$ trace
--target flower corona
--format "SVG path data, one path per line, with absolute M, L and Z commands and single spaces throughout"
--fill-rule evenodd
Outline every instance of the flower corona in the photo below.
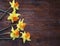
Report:
M 18 10 L 19 8 L 19 3 L 17 2 L 14 1 L 16 0 L 11 1 L 13 2 L 9 2 L 11 6 L 11 8 Z
M 31 34 L 30 33 L 25 31 L 25 26 L 26 28 L 27 22 L 26 24 L 24 20 L 26 19 L 22 18 L 20 18 L 18 17 L 22 15 L 18 13 L 17 14 L 17 10 L 19 10 L 19 3 L 17 2 L 14 1 L 16 0 L 12 0 L 12 2 L 9 2 L 11 6 L 12 10 L 13 9 L 11 13 L 9 13 L 9 16 L 7 18 L 8 21 L 13 22 L 11 24 L 15 24 L 15 27 L 12 25 L 12 27 L 10 31 L 12 31 L 10 33 L 10 37 L 13 41 L 14 40 L 18 38 L 22 38 L 24 44 L 26 41 L 31 41 L 30 36 L 31 38 Z M 16 22 L 17 23 L 15 23 L 15 22 Z

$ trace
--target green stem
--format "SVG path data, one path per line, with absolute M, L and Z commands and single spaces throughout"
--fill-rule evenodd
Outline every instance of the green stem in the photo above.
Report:
M 4 40 L 10 40 L 12 38 L 0 38 L 0 40 L 6 39 Z
M 0 30 L 0 32 L 5 30 L 11 27 L 12 26 L 17 25 L 15 24 L 10 24 L 9 26 Z
M 1 8 L 0 11 L 1 12 L 9 14 L 10 13 L 3 10 Z
M 3 35 L 10 34 L 10 32 L 8 32 L 0 34 L 0 36 Z
M 10 27 L 12 26 L 10 24 L 9 26 L 0 30 L 0 32 L 5 30 L 9 28 Z
M 12 8 L 10 7 L 7 11 L 3 11 L 6 12 L 0 17 L 0 21 L 1 20 L 7 12 L 9 15 L 8 11 Z M 0 9 L 2 12 L 3 10 Z

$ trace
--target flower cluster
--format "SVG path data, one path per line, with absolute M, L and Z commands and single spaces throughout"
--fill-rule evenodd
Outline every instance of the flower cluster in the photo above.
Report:
M 21 14 L 15 12 L 18 10 L 19 10 L 19 3 L 17 2 L 14 1 L 16 0 L 11 1 L 13 2 L 9 2 L 11 7 L 13 10 L 10 14 L 9 12 L 9 15 L 7 19 L 13 23 L 17 21 L 19 22 L 16 24 L 16 27 L 18 28 L 14 29 L 13 25 L 11 30 L 10 37 L 13 39 L 11 40 L 15 40 L 17 38 L 22 38 L 23 39 L 23 43 L 25 43 L 27 41 L 31 41 L 30 37 L 30 33 L 25 31 L 24 30 L 27 24 L 24 22 L 24 17 L 23 19 L 19 19 L 19 16 L 21 16 Z M 22 33 L 22 31 L 23 31 L 23 32 Z

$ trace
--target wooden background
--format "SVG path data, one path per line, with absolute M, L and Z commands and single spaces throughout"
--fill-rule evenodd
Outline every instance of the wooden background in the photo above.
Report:
M 18 12 L 19 13 L 22 15 L 21 18 L 25 18 L 25 22 L 29 25 L 27 25 L 25 31 L 29 31 L 31 34 L 31 42 L 27 42 L 24 44 L 22 43 L 22 39 L 16 39 L 15 41 L 9 40 L 4 39 L 5 40 L 1 39 L 3 40 L 0 40 L 0 46 L 60 46 L 60 1 L 58 0 L 15 0 L 19 2 L 20 6 L 20 8 Z M 7 21 L 8 14 L 7 14 L 2 18 L 4 19 L 0 20 L 0 30 L 10 25 L 10 22 Z M 10 3 L 8 2 L 12 0 L 0 0 L 0 9 L 2 9 L 6 11 L 10 6 L 9 4 Z M 11 28 L 5 30 L 1 33 L 7 32 L 5 31 L 10 31 Z M 4 15 L 2 14 L 4 13 L 0 12 L 0 16 Z M 2 36 L 3 38 L 6 36 Z

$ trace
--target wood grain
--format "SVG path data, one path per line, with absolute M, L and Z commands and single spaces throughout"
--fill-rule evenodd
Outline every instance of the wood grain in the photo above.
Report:
M 22 39 L 16 39 L 15 41 L 9 40 L 0 40 L 0 46 L 60 46 L 60 12 L 59 14 L 60 10 L 60 1 L 58 0 L 16 0 L 19 2 L 20 6 L 20 7 L 19 11 L 16 11 L 22 15 L 20 18 L 25 18 L 25 22 L 29 25 L 27 25 L 25 31 L 29 31 L 31 34 L 31 42 L 27 42 L 24 44 L 22 43 Z M 4 19 L 0 20 L 0 29 L 4 29 L 2 28 L 9 26 L 10 22 L 7 21 L 8 14 L 7 14 L 2 18 Z M 11 0 L 0 0 L 0 9 L 6 10 L 10 7 L 9 2 Z M 10 28 L 6 30 L 1 33 L 8 31 L 10 31 L 11 28 Z M 0 16 L 2 16 L 3 13 L 0 12 Z M 3 37 L 5 37 L 4 35 Z

